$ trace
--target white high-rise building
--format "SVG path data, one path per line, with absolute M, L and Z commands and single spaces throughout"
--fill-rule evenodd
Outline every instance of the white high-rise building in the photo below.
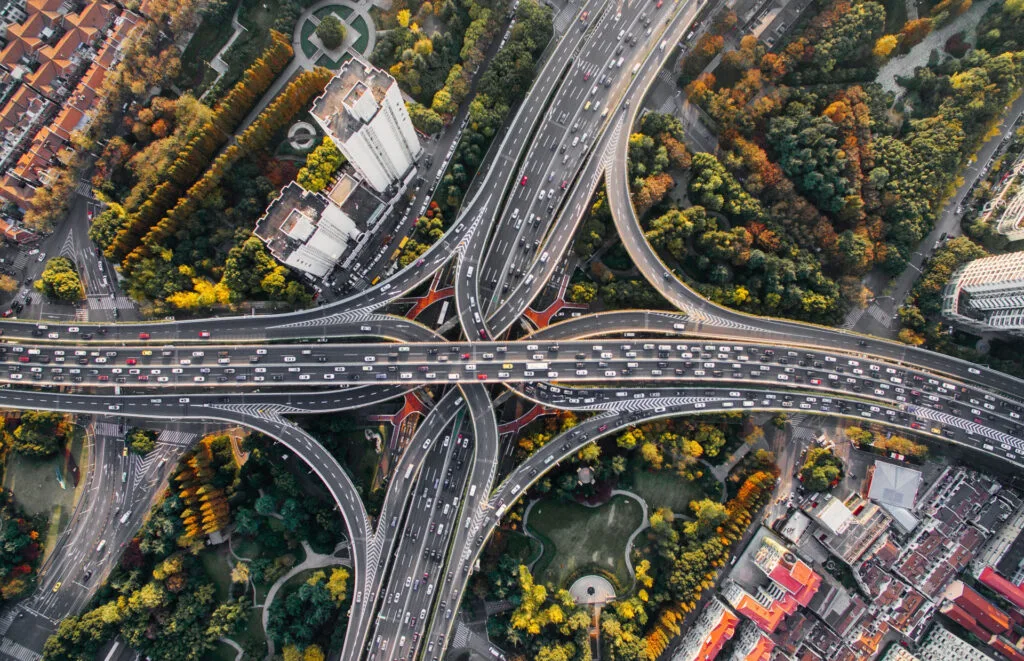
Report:
M 976 259 L 958 269 L 952 276 L 943 293 L 943 315 L 952 322 L 982 332 L 1003 332 L 1016 335 L 1024 335 L 1024 251 Z
M 386 72 L 375 68 L 357 56 L 346 63 L 327 85 L 322 95 L 314 101 L 311 114 L 353 166 L 377 192 L 381 192 L 407 176 L 421 151 L 421 147 L 396 81 Z

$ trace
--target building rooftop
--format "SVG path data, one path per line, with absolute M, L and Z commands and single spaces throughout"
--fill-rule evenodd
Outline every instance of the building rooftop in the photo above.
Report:
M 280 261 L 285 261 L 293 246 L 307 240 L 314 232 L 320 217 L 329 205 L 323 196 L 306 191 L 294 181 L 283 188 L 278 197 L 271 203 L 266 212 L 258 221 L 254 233 L 266 243 L 272 255 Z
M 1024 609 L 1024 590 L 1011 582 L 999 574 L 992 567 L 985 567 L 979 576 L 979 581 L 986 586 L 1004 598 L 1018 608 Z
M 972 588 L 958 580 L 950 584 L 943 596 L 970 615 L 978 624 L 993 634 L 1003 634 L 1011 629 L 1012 623 L 1008 615 Z
M 884 462 L 876 460 L 868 497 L 877 502 L 904 509 L 913 509 L 918 491 L 922 481 L 922 475 L 920 471 L 896 464 Z
M 371 120 L 383 101 L 387 91 L 394 81 L 388 74 L 374 67 L 360 58 L 354 57 L 346 63 L 328 83 L 323 93 L 314 100 L 311 113 L 329 127 L 334 137 L 339 141 L 344 142 Z

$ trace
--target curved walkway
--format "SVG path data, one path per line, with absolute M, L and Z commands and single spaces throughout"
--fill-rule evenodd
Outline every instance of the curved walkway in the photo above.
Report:
M 615 496 L 622 496 L 635 500 L 640 504 L 642 512 L 642 523 L 633 532 L 626 541 L 624 554 L 626 567 L 631 579 L 635 583 L 635 571 L 630 556 L 635 538 L 642 532 L 649 527 L 649 520 L 648 507 L 646 501 L 636 493 L 627 490 L 615 489 L 610 492 L 608 500 L 595 504 L 576 501 L 581 505 L 594 509 L 604 506 Z M 543 549 L 545 543 L 544 540 L 530 531 L 527 524 L 530 512 L 541 499 L 537 499 L 530 502 L 524 510 L 522 528 L 525 535 L 538 541 Z M 528 565 L 532 574 L 534 564 L 543 556 L 543 552 Z
M 278 579 L 270 588 L 262 605 L 261 621 L 265 634 L 267 630 L 270 605 L 281 587 L 291 578 L 301 572 L 310 569 L 315 569 L 339 565 L 351 568 L 351 562 L 332 555 L 320 554 L 314 551 L 304 539 L 301 544 L 306 554 L 304 561 L 291 568 L 288 572 Z M 273 658 L 275 652 L 273 640 L 267 635 L 267 659 Z M 335 552 L 348 545 L 346 541 L 336 547 Z

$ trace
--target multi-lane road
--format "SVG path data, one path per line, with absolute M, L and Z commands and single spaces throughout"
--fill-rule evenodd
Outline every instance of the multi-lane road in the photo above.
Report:
M 1023 384 L 1019 379 L 920 349 L 804 324 L 754 317 L 714 306 L 672 276 L 646 241 L 628 194 L 626 143 L 648 87 L 706 4 L 693 0 L 586 1 L 552 47 L 486 170 L 447 234 L 416 262 L 383 282 L 330 305 L 295 313 L 138 324 L 27 324 L 0 320 L 0 405 L 13 408 L 58 410 L 130 418 L 208 420 L 245 425 L 270 435 L 303 459 L 328 487 L 344 518 L 355 570 L 343 660 L 442 658 L 472 567 L 504 511 L 549 469 L 590 441 L 644 419 L 721 411 L 790 410 L 866 420 L 960 444 L 1017 465 L 1024 465 Z M 602 175 L 617 227 L 636 266 L 680 313 L 631 311 L 585 315 L 510 341 L 501 339 L 558 269 Z M 427 383 L 441 393 L 397 462 L 379 518 L 371 520 L 345 470 L 320 444 L 284 416 L 354 409 L 397 397 Z M 499 437 L 489 389 L 499 384 L 546 406 L 597 414 L 538 450 L 498 485 Z M 466 340 L 449 342 L 422 324 L 377 312 L 448 264 L 455 257 L 455 301 Z M 44 599 L 86 554 L 84 542 L 70 543 L 42 586 Z M 117 474 L 124 457 L 102 445 L 88 480 L 101 481 Z M 91 514 L 100 529 L 122 514 L 105 505 Z M 59 598 L 84 602 L 85 588 Z

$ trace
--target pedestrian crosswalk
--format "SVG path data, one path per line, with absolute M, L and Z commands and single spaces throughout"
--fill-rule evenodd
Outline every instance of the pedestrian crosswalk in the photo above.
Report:
M 81 181 L 75 186 L 75 192 L 80 195 L 87 198 L 92 199 L 96 199 L 93 194 L 92 186 L 87 182 Z
M 0 636 L 6 634 L 10 627 L 18 612 L 18 608 L 9 608 L 0 618 Z
M 87 301 L 89 309 L 106 310 L 116 309 L 121 310 L 131 310 L 135 309 L 135 303 L 131 298 L 125 295 L 116 295 L 113 299 L 109 296 L 95 295 L 89 295 Z
M 29 260 L 29 255 L 24 252 L 19 252 L 15 257 L 12 266 L 14 269 L 19 270 L 24 269 L 27 264 Z
M 854 308 L 849 311 L 840 327 L 847 329 L 853 329 L 863 316 L 866 310 L 858 307 L 859 308 Z
M 892 327 L 893 318 L 876 304 L 872 304 L 868 309 L 868 314 L 887 329 Z
M 186 447 L 192 444 L 198 435 L 192 433 L 173 430 L 164 430 L 157 439 L 157 444 L 166 444 Z
M 6 637 L 4 637 L 0 643 L 0 654 L 5 658 L 15 659 L 19 661 L 37 661 L 42 657 L 32 650 Z
M 120 438 L 121 436 L 120 426 L 115 423 L 98 421 L 94 423 L 93 433 L 98 436 L 103 436 L 116 438 Z
M 470 639 L 471 631 L 461 620 L 456 622 L 456 627 L 450 647 L 457 649 L 467 647 Z
M 568 3 L 557 15 L 554 20 L 554 30 L 556 34 L 561 34 L 565 32 L 575 17 L 577 12 L 577 6 L 572 3 Z

